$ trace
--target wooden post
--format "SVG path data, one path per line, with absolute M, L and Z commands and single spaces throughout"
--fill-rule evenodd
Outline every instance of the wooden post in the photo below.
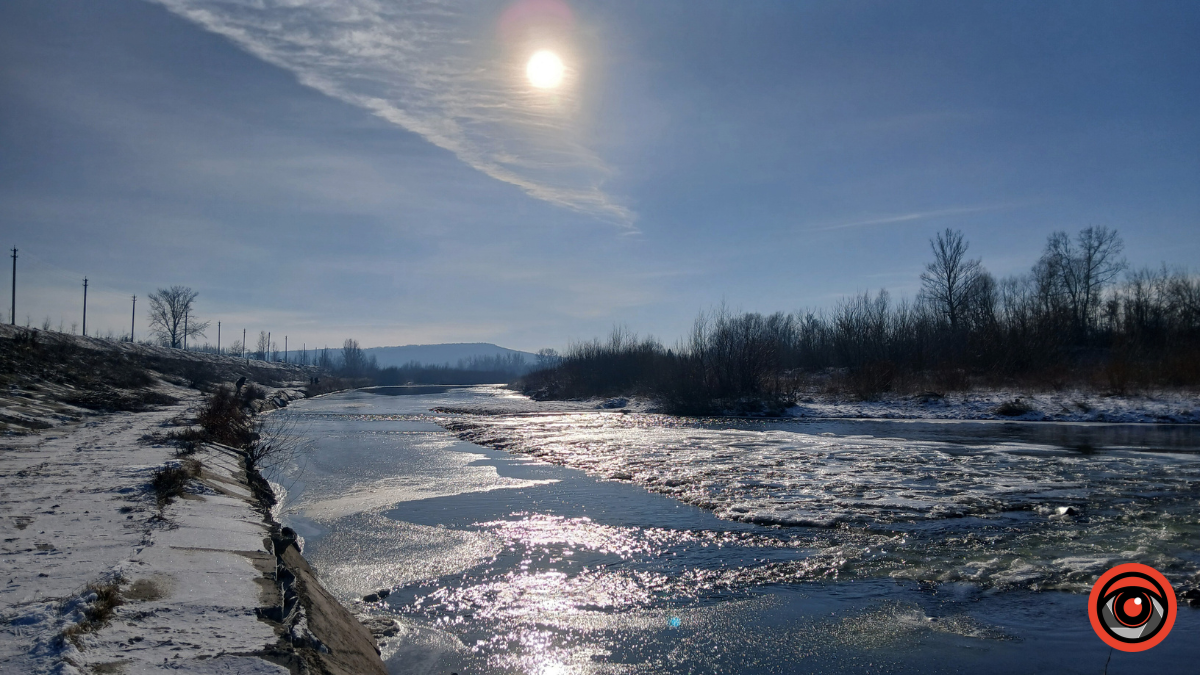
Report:
M 86 277 L 83 280 L 83 288 L 84 292 L 83 297 L 83 312 L 82 331 L 82 335 L 86 337 L 86 311 L 87 295 L 88 281 Z
M 135 321 L 136 313 L 136 294 L 132 298 L 131 323 L 131 329 L 130 342 L 133 343 L 134 341 Z

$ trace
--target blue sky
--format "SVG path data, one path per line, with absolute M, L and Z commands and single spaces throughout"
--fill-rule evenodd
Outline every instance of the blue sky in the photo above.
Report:
M 1200 259 L 1200 7 L 1194 2 L 576 2 L 525 0 L 515 3 L 257 0 L 7 1 L 0 5 L 0 232 L 20 249 L 17 318 L 68 326 L 79 319 L 82 276 L 89 277 L 89 329 L 127 331 L 129 296 L 177 283 L 200 290 L 198 313 L 223 325 L 223 340 L 264 329 L 311 347 L 355 337 L 366 345 L 484 341 L 530 350 L 604 334 L 616 323 L 672 341 L 687 329 L 697 311 L 721 303 L 753 312 L 828 307 L 845 294 L 881 288 L 912 297 L 934 232 L 946 227 L 961 228 L 984 263 L 997 276 L 1027 271 L 1051 231 L 1097 225 L 1120 229 L 1131 264 L 1190 266 Z M 559 52 L 568 69 L 562 87 L 537 91 L 523 78 L 524 61 L 539 47 Z

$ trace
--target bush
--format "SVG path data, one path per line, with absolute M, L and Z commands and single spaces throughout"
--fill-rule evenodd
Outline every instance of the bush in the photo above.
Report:
M 1022 399 L 1018 398 L 1010 401 L 1006 401 L 996 408 L 995 414 L 1008 417 L 1015 417 L 1024 415 L 1034 410 L 1029 404 Z
M 182 495 L 189 481 L 200 476 L 201 468 L 199 461 L 189 458 L 178 464 L 164 466 L 155 472 L 151 482 L 151 486 L 156 496 L 157 502 L 160 508 L 168 504 L 174 499 Z
M 252 425 L 250 417 L 243 408 L 242 402 L 232 389 L 223 385 L 213 392 L 201 407 L 197 415 L 197 421 L 210 440 L 234 447 L 242 447 L 252 440 Z
M 256 400 L 265 400 L 267 395 L 267 390 L 258 384 L 250 383 L 243 386 L 240 391 L 240 398 L 242 405 L 248 407 L 250 403 Z

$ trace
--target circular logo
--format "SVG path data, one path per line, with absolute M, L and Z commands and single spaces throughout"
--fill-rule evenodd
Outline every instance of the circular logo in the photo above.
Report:
M 1103 574 L 1094 585 L 1089 598 L 1088 613 L 1093 629 L 1102 640 L 1113 648 L 1128 652 L 1135 652 L 1147 650 L 1159 644 L 1170 632 L 1176 616 L 1176 600 L 1174 592 L 1167 580 L 1157 570 L 1142 564 L 1130 563 L 1117 566 Z

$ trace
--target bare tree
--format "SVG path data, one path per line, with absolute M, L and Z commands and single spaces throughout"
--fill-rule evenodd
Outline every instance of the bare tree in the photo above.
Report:
M 980 291 L 981 278 L 986 274 L 979 259 L 970 260 L 965 257 L 969 246 L 961 232 L 947 228 L 943 233 L 939 233 L 930 243 L 934 258 L 921 275 L 922 293 L 949 323 L 952 329 L 957 329 L 968 311 L 972 295 Z
M 183 343 L 186 331 L 186 337 L 203 336 L 210 322 L 197 320 L 192 307 L 199 293 L 187 287 L 176 285 L 150 293 L 150 322 L 151 330 L 161 342 L 173 348 L 177 348 Z
M 1127 265 L 1122 257 L 1123 243 L 1117 231 L 1102 227 L 1089 227 L 1080 231 L 1074 241 L 1064 232 L 1055 232 L 1049 236 L 1045 250 L 1038 264 L 1042 274 L 1046 275 L 1047 290 L 1056 295 L 1065 306 L 1077 331 L 1085 336 L 1091 329 L 1099 309 L 1103 291 Z
M 268 475 L 277 475 L 291 466 L 303 462 L 312 449 L 311 443 L 305 440 L 306 435 L 297 429 L 297 419 L 293 416 L 278 412 L 258 417 L 254 423 L 254 429 L 258 439 L 245 448 L 245 455 L 248 465 Z
M 257 341 L 254 355 L 257 360 L 267 360 L 270 345 L 269 340 L 269 334 L 265 331 L 260 331 Z
M 537 369 L 547 369 L 555 367 L 561 362 L 561 358 L 557 350 L 550 348 L 544 348 L 538 350 L 536 355 L 537 359 Z
M 349 377 L 358 377 L 364 375 L 369 368 L 369 360 L 355 339 L 347 339 L 344 343 L 341 352 L 341 367 L 344 374 Z

